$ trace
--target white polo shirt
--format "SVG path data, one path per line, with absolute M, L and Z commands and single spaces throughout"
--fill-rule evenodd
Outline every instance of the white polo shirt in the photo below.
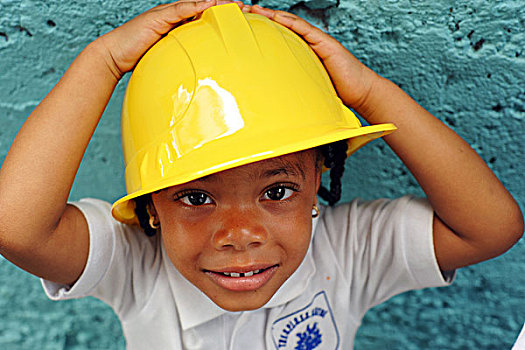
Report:
M 516 341 L 511 350 L 525 350 L 525 323 Z
M 332 208 L 321 208 L 321 215 L 314 220 L 312 241 L 308 252 L 299 268 L 283 285 L 266 305 L 257 311 L 229 312 L 218 307 L 204 294 L 181 275 L 172 264 L 159 237 L 146 237 L 139 228 L 118 223 L 111 216 L 110 204 L 99 200 L 89 199 L 74 203 L 86 217 L 90 232 L 90 250 L 87 264 L 79 280 L 72 287 L 43 281 L 46 293 L 52 300 L 77 298 L 90 295 L 101 299 L 113 308 L 121 321 L 128 349 L 351 349 L 357 329 L 366 311 L 396 294 L 413 289 L 447 285 L 451 282 L 444 279 L 435 259 L 432 235 L 432 210 L 425 200 L 404 197 L 394 201 L 382 200 L 370 202 L 355 201 Z

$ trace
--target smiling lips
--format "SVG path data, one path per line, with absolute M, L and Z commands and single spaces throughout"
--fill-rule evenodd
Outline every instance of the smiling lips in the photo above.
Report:
M 243 272 L 237 272 L 233 269 L 230 271 L 215 271 L 205 270 L 205 273 L 219 286 L 232 291 L 253 291 L 258 289 L 265 285 L 269 281 L 276 271 L 279 265 L 274 265 L 264 268 L 255 269 Z

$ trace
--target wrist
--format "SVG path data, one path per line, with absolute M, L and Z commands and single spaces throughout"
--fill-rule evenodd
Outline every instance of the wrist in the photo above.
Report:
M 372 124 L 391 122 L 391 112 L 395 108 L 398 95 L 402 90 L 392 82 L 369 69 L 368 68 L 367 87 L 360 101 L 353 108 L 359 115 Z
M 114 59 L 109 49 L 104 36 L 98 38 L 92 42 L 83 50 L 82 54 L 86 55 L 95 61 L 102 72 L 108 75 L 118 83 L 124 74 L 119 68 Z
M 359 114 L 364 117 L 370 112 L 375 105 L 374 95 L 385 79 L 376 73 L 371 69 L 362 63 L 349 52 L 347 50 L 346 67 L 340 70 L 344 73 L 341 79 L 334 81 L 340 97 L 345 105 L 353 109 Z

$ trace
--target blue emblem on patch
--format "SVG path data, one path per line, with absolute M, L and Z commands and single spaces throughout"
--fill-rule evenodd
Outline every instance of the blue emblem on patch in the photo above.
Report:
M 322 342 L 322 335 L 317 327 L 319 326 L 317 322 L 312 325 L 306 325 L 306 331 L 298 334 L 299 340 L 296 345 L 295 350 L 311 350 L 317 348 Z
M 272 326 L 272 335 L 274 343 L 276 349 L 305 350 L 338 349 L 339 343 L 339 335 L 328 300 L 326 293 L 323 291 L 315 295 L 310 303 L 305 307 L 275 321 Z

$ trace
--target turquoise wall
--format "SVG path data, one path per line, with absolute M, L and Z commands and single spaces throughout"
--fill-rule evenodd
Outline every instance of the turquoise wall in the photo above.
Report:
M 425 107 L 449 125 L 476 149 L 524 207 L 525 201 L 524 161 L 525 139 L 525 4 L 523 0 L 492 1 L 474 0 L 451 1 L 369 0 L 322 0 L 302 1 L 280 0 L 258 2 L 265 6 L 287 10 L 304 16 L 337 38 L 359 58 L 379 73 L 397 83 Z M 413 292 L 396 297 L 368 313 L 356 341 L 356 349 L 509 349 L 525 320 L 525 246 L 522 239 L 511 251 L 494 260 L 460 270 L 454 287 Z M 157 3 L 150 0 L 90 0 L 76 1 L 0 0 L 0 165 L 23 121 L 62 75 L 68 65 L 87 43 Z M 0 349 L 123 349 L 125 345 L 117 319 L 109 308 L 94 299 L 54 303 L 45 299 L 37 280 L 0 257 Z M 119 134 L 119 106 L 124 87 L 120 84 L 107 110 L 84 159 L 71 198 L 90 196 L 112 201 L 124 193 Z M 344 180 L 345 200 L 358 196 L 363 198 L 394 197 L 407 193 L 421 193 L 412 177 L 381 140 L 360 151 L 348 161 L 349 171 Z

